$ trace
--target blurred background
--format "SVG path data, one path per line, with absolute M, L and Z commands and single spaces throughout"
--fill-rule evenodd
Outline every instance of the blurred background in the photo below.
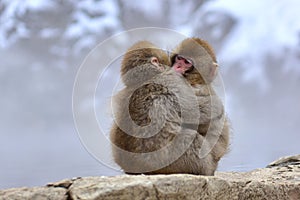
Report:
M 95 46 L 111 36 L 133 28 L 156 27 L 171 29 L 187 36 L 197 36 L 209 41 L 216 51 L 225 88 L 226 100 L 226 109 L 232 124 L 231 151 L 222 159 L 218 171 L 247 171 L 265 166 L 272 161 L 280 157 L 300 153 L 300 93 L 299 89 L 300 83 L 300 15 L 299 11 L 300 0 L 254 0 L 250 1 L 226 0 L 154 0 L 150 1 L 142 0 L 87 0 L 83 1 L 67 0 L 0 0 L 0 160 L 0 189 L 12 187 L 45 185 L 46 183 L 79 176 L 117 175 L 122 173 L 99 162 L 88 153 L 81 143 L 73 120 L 72 107 L 72 91 L 77 71 L 87 55 Z M 112 79 L 119 79 L 119 73 L 109 73 L 105 74 Z M 98 98 L 106 99 L 110 97 L 99 93 Z M 104 107 L 100 112 L 106 112 Z

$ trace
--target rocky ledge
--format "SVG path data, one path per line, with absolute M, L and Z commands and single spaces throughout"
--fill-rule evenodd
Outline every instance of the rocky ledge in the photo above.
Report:
M 49 184 L 43 187 L 27 188 L 17 188 L 0 190 L 0 199 L 31 200 L 37 199 L 41 200 L 45 199 L 50 200 L 76 200 L 117 199 L 208 199 L 236 199 L 240 200 L 245 199 L 259 199 L 300 200 L 300 155 L 287 157 L 282 158 L 272 163 L 265 168 L 247 172 L 217 172 L 215 176 L 200 176 L 183 174 L 169 175 L 159 175 L 147 176 L 141 175 L 135 176 L 125 175 L 113 177 L 88 177 L 71 179 Z

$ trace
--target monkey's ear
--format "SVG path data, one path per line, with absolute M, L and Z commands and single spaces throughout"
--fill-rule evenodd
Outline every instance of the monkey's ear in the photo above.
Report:
M 159 66 L 159 61 L 157 57 L 151 57 L 151 62 L 152 64 L 157 66 L 158 64 Z

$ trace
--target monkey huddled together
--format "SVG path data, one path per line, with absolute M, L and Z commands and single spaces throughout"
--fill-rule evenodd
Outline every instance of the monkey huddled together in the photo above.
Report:
M 114 98 L 114 122 L 111 129 L 110 135 L 114 160 L 126 174 L 161 174 L 184 173 L 207 175 L 213 175 L 222 156 L 228 151 L 229 141 L 229 126 L 222 102 L 213 89 L 211 83 L 216 77 L 218 66 L 214 52 L 207 42 L 198 38 L 187 38 L 177 46 L 169 57 L 166 52 L 158 48 L 149 41 L 140 41 L 130 47 L 124 56 L 121 66 L 121 77 L 125 87 Z

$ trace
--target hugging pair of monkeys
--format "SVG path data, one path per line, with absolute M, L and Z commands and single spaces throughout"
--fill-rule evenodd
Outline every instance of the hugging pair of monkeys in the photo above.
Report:
M 163 174 L 184 173 L 204 175 L 214 175 L 219 160 L 228 151 L 229 141 L 229 126 L 222 102 L 216 94 L 211 85 L 217 73 L 217 61 L 213 50 L 207 42 L 198 38 L 187 38 L 178 45 L 169 57 L 164 51 L 147 41 L 140 41 L 130 47 L 124 56 L 121 66 L 121 77 L 125 87 L 113 99 L 114 117 L 114 122 L 111 129 L 110 136 L 114 161 L 128 174 Z

